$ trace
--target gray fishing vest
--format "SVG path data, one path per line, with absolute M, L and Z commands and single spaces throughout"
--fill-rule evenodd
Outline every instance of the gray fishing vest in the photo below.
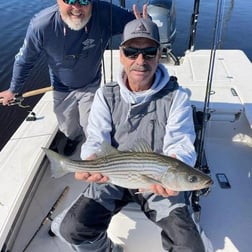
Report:
M 153 151 L 160 153 L 162 153 L 163 144 L 163 140 L 165 133 L 165 127 L 166 127 L 170 109 L 173 99 L 174 91 L 178 89 L 177 78 L 172 76 L 166 86 L 153 96 L 149 101 L 142 104 L 131 105 L 127 103 L 121 98 L 119 83 L 108 83 L 103 88 L 103 93 L 107 104 L 110 109 L 112 118 L 112 124 L 111 141 L 112 145 L 120 150 L 129 150 L 139 138 L 145 139 L 150 145 Z

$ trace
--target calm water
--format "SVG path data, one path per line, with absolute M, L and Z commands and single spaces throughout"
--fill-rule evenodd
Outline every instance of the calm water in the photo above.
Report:
M 0 10 L 0 29 L 1 33 L 0 46 L 0 91 L 7 89 L 11 78 L 14 57 L 22 44 L 29 21 L 33 14 L 42 9 L 55 3 L 57 0 L 35 0 L 31 1 L 25 0 L 11 0 L 7 1 L 1 1 Z M 252 0 L 225 0 L 225 7 L 223 27 L 221 44 L 221 48 L 228 49 L 239 49 L 243 50 L 252 62 L 252 17 L 251 13 L 252 9 Z M 32 106 L 28 109 L 22 109 L 17 106 L 7 107 L 0 107 L 0 150 L 16 129 L 24 119 L 40 97 L 35 97 L 24 100 L 28 104 Z M 195 49 L 203 49 L 211 47 L 216 4 L 217 1 L 201 0 L 200 12 Z M 193 8 L 194 0 L 176 0 L 177 20 L 177 33 L 174 48 L 174 54 L 181 56 L 188 46 L 189 29 L 190 19 Z M 35 71 L 31 74 L 24 91 L 38 88 L 48 86 L 49 82 L 46 65 L 43 58 L 37 63 Z M 126 1 L 126 7 L 131 9 L 132 3 L 137 3 L 140 7 L 144 1 Z M 119 0 L 113 0 L 112 3 L 119 4 Z

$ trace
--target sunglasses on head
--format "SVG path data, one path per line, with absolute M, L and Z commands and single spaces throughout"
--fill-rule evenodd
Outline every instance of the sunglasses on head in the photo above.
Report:
M 144 59 L 147 60 L 149 60 L 155 58 L 157 54 L 158 48 L 159 47 L 152 47 L 140 48 L 126 47 L 122 47 L 123 52 L 126 57 L 130 59 L 134 59 L 138 58 L 139 54 L 142 54 Z
M 63 2 L 69 5 L 73 5 L 76 4 L 77 1 L 81 6 L 86 6 L 90 4 L 91 0 L 63 0 Z

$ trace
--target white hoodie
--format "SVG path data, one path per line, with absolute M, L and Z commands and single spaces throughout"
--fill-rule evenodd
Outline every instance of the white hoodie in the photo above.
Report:
M 175 91 L 174 99 L 170 111 L 166 126 L 166 131 L 164 138 L 163 154 L 168 155 L 176 155 L 177 158 L 191 166 L 195 165 L 196 155 L 193 144 L 195 137 L 191 107 L 189 100 L 188 93 L 181 86 L 179 89 Z M 82 145 L 81 154 L 81 158 L 85 159 L 98 151 L 102 142 L 105 141 L 111 144 L 110 132 L 111 134 L 111 114 L 103 95 L 102 88 L 99 88 L 96 93 L 94 99 L 90 112 L 87 130 L 87 134 L 88 134 L 86 142 Z M 140 104 L 145 102 L 152 98 L 152 96 L 161 90 L 166 85 L 170 78 L 167 69 L 161 64 L 159 64 L 156 73 L 155 80 L 151 88 L 147 90 L 139 92 L 133 92 L 128 89 L 125 84 L 123 68 L 119 73 L 117 77 L 117 81 L 120 87 L 120 92 L 122 97 L 129 105 L 129 109 L 131 108 L 130 104 Z

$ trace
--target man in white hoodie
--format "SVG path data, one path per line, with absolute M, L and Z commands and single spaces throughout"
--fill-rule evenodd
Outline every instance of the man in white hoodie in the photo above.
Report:
M 175 77 L 170 77 L 165 67 L 159 63 L 160 56 L 158 27 L 151 20 L 145 19 L 137 19 L 127 24 L 124 29 L 123 40 L 120 47 L 120 60 L 123 67 L 118 76 L 117 83 L 107 85 L 99 89 L 96 93 L 91 110 L 87 130 L 88 134 L 86 142 L 82 145 L 81 159 L 93 159 L 104 141 L 121 150 L 128 150 L 134 145 L 137 138 L 144 138 L 152 148 L 156 152 L 175 157 L 190 165 L 194 165 L 196 157 L 194 146 L 195 135 L 191 107 L 187 93 L 177 83 Z M 86 189 L 67 211 L 61 216 L 59 221 L 55 221 L 52 226 L 52 230 L 74 246 L 79 251 L 94 251 L 98 252 L 123 251 L 121 247 L 113 245 L 107 236 L 106 231 L 113 215 L 121 210 L 128 202 L 137 202 L 144 211 L 147 217 L 162 229 L 161 233 L 163 248 L 167 251 L 205 252 L 204 246 L 195 224 L 189 214 L 185 195 L 156 184 L 151 185 L 148 192 L 136 195 L 136 190 L 132 190 L 105 183 L 110 179 L 100 174 L 76 173 L 75 178 L 89 182 Z

